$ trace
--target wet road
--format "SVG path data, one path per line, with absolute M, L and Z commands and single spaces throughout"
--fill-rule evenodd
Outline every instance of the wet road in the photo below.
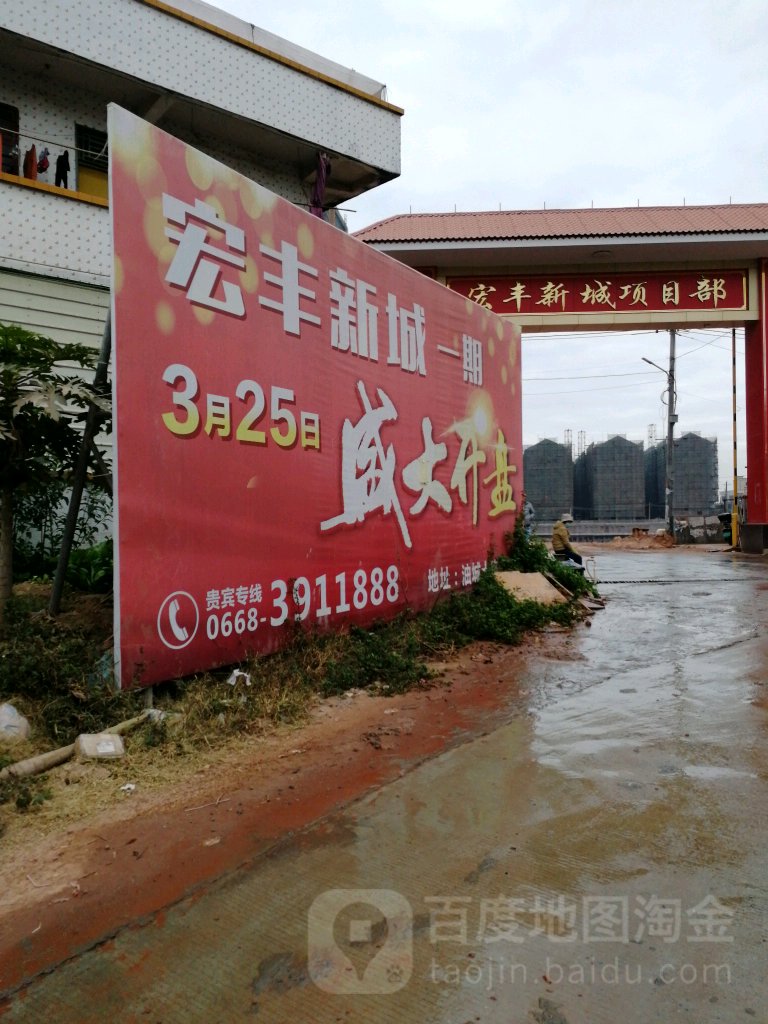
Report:
M 399 1022 L 403 1024 L 585 1024 L 768 1021 L 768 860 L 766 854 L 768 683 L 768 575 L 763 561 L 679 552 L 598 554 L 600 584 L 608 606 L 578 631 L 575 659 L 536 658 L 522 684 L 529 704 L 521 715 L 519 700 L 498 729 L 453 748 L 277 848 L 247 873 L 239 873 L 35 982 L 13 1002 L 4 1021 L 122 1022 Z

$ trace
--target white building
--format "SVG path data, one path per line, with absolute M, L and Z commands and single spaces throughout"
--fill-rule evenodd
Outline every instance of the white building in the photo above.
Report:
M 385 86 L 196 0 L 88 0 L 67 4 L 36 0 L 0 4 L 0 130 L 2 165 L 0 172 L 0 321 L 16 323 L 57 340 L 98 344 L 109 304 L 111 245 L 107 191 L 106 104 L 115 101 L 297 204 L 308 207 L 320 152 L 331 160 L 323 204 L 332 220 L 334 208 L 400 174 L 400 109 L 385 101 Z M 46 150 L 48 168 L 38 163 Z

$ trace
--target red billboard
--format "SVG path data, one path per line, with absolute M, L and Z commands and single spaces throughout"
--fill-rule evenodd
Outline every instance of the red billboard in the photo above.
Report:
M 122 687 L 148 684 L 278 649 L 297 622 L 310 630 L 369 624 L 409 608 L 425 609 L 444 593 L 470 586 L 515 519 L 522 476 L 519 330 L 490 312 L 392 260 L 116 106 L 110 108 L 110 197 L 114 242 L 113 313 L 116 469 L 115 665 Z
M 748 309 L 748 275 L 745 269 L 714 270 L 646 271 L 641 269 L 633 272 L 571 273 L 540 275 L 473 276 L 449 277 L 446 282 L 449 288 L 477 302 L 485 308 L 504 315 L 544 315 L 651 312 L 743 310 Z

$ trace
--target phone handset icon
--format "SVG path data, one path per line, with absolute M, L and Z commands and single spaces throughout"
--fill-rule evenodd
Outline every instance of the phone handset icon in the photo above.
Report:
M 180 609 L 179 600 L 175 599 L 170 602 L 168 612 L 169 624 L 174 635 L 179 642 L 186 642 L 189 638 L 188 630 L 183 626 L 178 623 L 178 616 Z
M 191 643 L 197 634 L 200 621 L 200 613 L 197 603 L 190 593 L 179 590 L 168 595 L 160 606 L 157 617 L 157 631 L 160 639 L 165 646 L 172 650 L 179 650 Z

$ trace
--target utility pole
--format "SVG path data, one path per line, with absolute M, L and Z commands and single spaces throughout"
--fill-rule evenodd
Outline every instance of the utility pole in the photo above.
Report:
M 670 345 L 669 368 L 666 370 L 646 357 L 641 357 L 643 361 L 659 370 L 667 376 L 667 405 L 668 409 L 665 469 L 665 518 L 667 522 L 667 528 L 674 543 L 675 538 L 674 525 L 674 479 L 675 473 L 674 450 L 674 427 L 678 419 L 676 412 L 675 359 L 675 353 L 676 333 L 675 329 L 670 329 Z
M 670 329 L 670 346 L 668 380 L 668 412 L 667 435 L 666 464 L 666 517 L 670 535 L 674 541 L 675 536 L 674 523 L 674 480 L 675 472 L 674 449 L 674 428 L 678 418 L 675 410 L 676 398 L 675 375 L 675 353 L 676 333 L 675 329 Z

